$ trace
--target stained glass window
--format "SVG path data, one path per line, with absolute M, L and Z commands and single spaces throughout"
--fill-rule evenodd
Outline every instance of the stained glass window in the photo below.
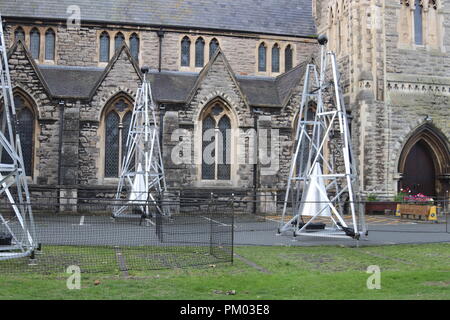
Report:
M 107 32 L 103 32 L 100 36 L 100 62 L 107 62 L 109 61 L 110 41 L 110 40 L 109 36 Z
M 52 29 L 48 29 L 45 35 L 45 60 L 54 60 L 55 54 L 55 33 Z
M 293 51 L 291 45 L 288 45 L 285 49 L 285 72 L 286 72 L 292 69 L 293 65 Z
M 230 158 L 231 134 L 230 130 L 231 128 L 231 124 L 229 119 L 225 114 L 220 120 L 218 125 L 220 133 L 221 133 L 220 137 L 222 140 L 222 146 L 218 150 L 222 152 L 222 156 L 218 164 L 218 173 L 217 175 L 219 180 L 230 180 L 231 168 L 230 163 L 231 159 Z
M 140 42 L 139 38 L 136 33 L 133 33 L 130 38 L 130 50 L 132 55 L 134 59 L 138 60 L 139 58 L 139 46 Z
M 34 132 L 34 115 L 28 102 L 21 96 L 16 94 L 14 96 L 14 100 L 16 111 L 17 118 L 19 122 L 19 132 L 26 175 L 31 177 L 33 173 L 32 168 L 33 164 Z M 11 158 L 4 149 L 2 152 L 2 163 L 13 163 Z M 3 105 L 2 107 L 0 119 L 0 126 L 3 122 L 4 112 Z M 9 132 L 5 123 L 5 137 L 9 140 Z
M 205 43 L 203 39 L 201 37 L 196 40 L 195 47 L 196 54 L 195 59 L 195 67 L 203 67 L 204 63 L 204 51 Z
M 231 122 L 229 117 L 227 116 L 226 111 L 220 104 L 215 104 L 208 112 L 202 123 L 203 128 L 202 129 L 203 134 L 202 141 L 202 179 L 207 180 L 231 180 Z
M 22 40 L 20 41 L 25 42 L 25 35 L 24 30 L 20 27 L 15 30 L 15 39 L 16 41 L 18 40 Z
M 210 42 L 209 47 L 209 59 L 211 59 L 214 54 L 219 47 L 219 43 L 217 39 L 213 38 Z
M 190 44 L 191 44 L 190 40 L 187 36 L 183 38 L 181 44 L 181 66 L 189 66 L 190 64 Z
M 31 30 L 30 35 L 30 49 L 33 59 L 39 59 L 40 51 L 40 34 L 37 28 L 35 28 Z
M 417 0 L 415 1 L 416 3 L 414 13 L 414 21 L 415 39 L 415 43 L 419 45 L 423 45 L 423 32 L 422 11 L 422 4 L 421 6 L 420 1 Z
M 123 34 L 119 32 L 119 33 L 116 34 L 115 39 L 115 51 L 116 51 L 121 48 L 122 44 L 124 43 L 125 39 Z
M 118 97 L 111 104 L 108 112 L 105 118 L 105 156 L 104 177 L 118 177 L 123 162 L 126 155 L 127 149 L 126 144 L 132 116 L 132 106 L 131 102 L 123 97 Z M 130 163 L 134 163 L 133 159 Z
M 280 72 L 280 49 L 278 45 L 279 44 L 275 44 L 272 49 L 272 72 L 276 72 L 274 73 Z
M 212 152 L 207 152 L 206 148 L 211 145 L 215 143 L 215 138 L 214 134 L 211 138 L 211 130 L 214 130 L 215 126 L 215 120 L 211 117 L 207 116 L 203 121 L 202 150 L 202 157 L 203 161 L 202 166 L 202 179 L 207 180 L 215 180 L 215 150 L 210 151 Z
M 119 122 L 120 120 L 118 114 L 115 112 L 111 112 L 106 116 L 105 149 L 105 177 L 117 177 L 119 168 Z
M 19 129 L 22 152 L 25 170 L 27 176 L 32 176 L 33 150 L 34 124 L 34 118 L 33 114 L 30 109 L 25 107 L 18 113 L 18 117 L 20 129 Z
M 263 72 L 267 71 L 266 70 L 266 47 L 264 43 L 261 43 L 258 50 L 258 71 Z

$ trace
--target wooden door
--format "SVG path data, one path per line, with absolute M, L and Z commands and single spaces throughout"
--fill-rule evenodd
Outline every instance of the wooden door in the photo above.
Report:
M 404 188 L 408 186 L 412 194 L 421 193 L 428 196 L 436 196 L 435 181 L 435 168 L 430 148 L 422 141 L 418 141 L 411 149 L 406 159 L 401 186 Z

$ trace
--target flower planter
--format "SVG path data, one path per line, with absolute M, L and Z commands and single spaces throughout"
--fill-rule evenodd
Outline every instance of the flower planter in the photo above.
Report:
M 384 215 L 386 210 L 390 210 L 393 214 L 395 213 L 398 202 L 388 201 L 384 202 L 380 201 L 374 201 L 370 202 L 366 202 L 365 205 L 365 214 L 368 215 L 373 215 L 380 214 Z

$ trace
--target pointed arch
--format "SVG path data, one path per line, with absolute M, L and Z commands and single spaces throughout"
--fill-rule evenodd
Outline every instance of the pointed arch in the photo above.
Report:
M 13 91 L 14 103 L 16 110 L 16 115 L 19 125 L 19 132 L 26 175 L 32 177 L 34 176 L 35 158 L 35 154 L 37 139 L 38 125 L 36 104 L 29 94 L 19 88 L 15 88 Z M 0 102 L 0 124 L 3 124 L 3 102 Z M 7 159 L 2 159 L 2 162 L 7 162 Z M 8 136 L 7 130 L 4 135 Z
M 133 107 L 133 103 L 131 98 L 127 93 L 120 92 L 108 100 L 102 112 L 100 130 L 100 136 L 103 137 L 101 155 L 103 166 L 101 166 L 102 176 L 105 178 L 117 178 L 121 167 L 122 159 L 126 151 L 126 140 L 131 122 L 131 115 Z
M 210 60 L 218 49 L 219 47 L 219 43 L 217 39 L 215 38 L 214 38 L 210 41 L 209 46 L 209 58 Z
M 108 32 L 105 31 L 100 34 L 100 40 L 99 57 L 99 61 L 102 62 L 109 62 L 110 54 L 110 38 Z
M 45 60 L 55 60 L 55 49 L 56 39 L 56 35 L 53 29 L 52 28 L 48 28 L 45 34 Z
M 119 50 L 125 41 L 125 37 L 122 32 L 118 32 L 115 36 L 114 41 L 114 45 L 115 51 Z
M 188 36 L 185 36 L 181 41 L 181 52 L 180 50 L 181 55 L 180 60 L 181 58 L 181 66 L 184 67 L 189 67 L 190 65 L 190 51 L 191 41 Z
M 280 71 L 280 46 L 277 44 L 279 43 L 275 43 L 272 48 L 272 66 L 271 66 L 273 74 L 274 73 L 279 73 Z
M 261 42 L 258 48 L 258 71 L 261 72 L 266 72 L 267 70 L 267 48 L 265 43 L 263 42 Z
M 203 38 L 201 37 L 200 37 L 196 40 L 195 45 L 195 67 L 203 67 L 204 65 L 204 56 L 205 42 Z
M 221 97 L 216 97 L 207 104 L 200 113 L 198 123 L 200 127 L 198 131 L 201 135 L 201 139 L 195 139 L 201 141 L 200 145 L 201 165 L 199 179 L 205 181 L 205 180 L 214 181 L 221 181 L 225 182 L 233 180 L 235 175 L 235 166 L 232 160 L 235 153 L 236 143 L 233 138 L 233 130 L 237 129 L 237 124 L 234 113 L 226 102 Z
M 33 58 L 34 59 L 38 60 L 40 56 L 40 34 L 39 29 L 35 27 L 30 32 L 30 48 L 31 54 Z
M 20 26 L 16 28 L 14 32 L 15 41 L 21 40 L 24 44 L 25 42 L 25 33 L 22 27 L 21 28 Z
M 400 154 L 398 162 L 398 171 L 401 176 L 399 187 L 406 186 L 407 178 L 410 162 L 414 160 L 409 156 L 414 152 L 420 152 L 424 154 L 424 157 L 429 157 L 432 163 L 432 167 L 428 168 L 430 172 L 434 172 L 434 178 L 430 182 L 435 189 L 434 195 L 442 195 L 444 191 L 449 189 L 447 177 L 450 173 L 450 151 L 448 139 L 432 123 L 425 123 L 412 132 L 405 143 Z M 422 171 L 427 168 L 421 168 Z M 420 175 L 423 176 L 422 172 Z

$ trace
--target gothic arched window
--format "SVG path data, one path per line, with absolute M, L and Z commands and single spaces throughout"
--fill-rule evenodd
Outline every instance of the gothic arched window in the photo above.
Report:
M 217 39 L 213 38 L 210 42 L 209 47 L 209 58 L 210 60 L 219 47 L 219 43 Z
M 182 39 L 181 44 L 181 66 L 189 66 L 190 64 L 190 46 L 191 42 L 189 38 L 186 36 Z
M 54 60 L 55 56 L 55 33 L 52 29 L 48 29 L 45 34 L 45 60 Z
M 259 46 L 258 51 L 258 71 L 261 72 L 265 72 L 266 70 L 266 45 L 263 43 L 262 42 Z
M 280 72 L 280 49 L 277 43 L 272 48 L 272 72 L 276 73 Z
M 23 42 L 25 42 L 25 34 L 24 30 L 20 27 L 16 28 L 16 29 L 14 33 L 15 37 L 15 41 L 20 40 Z
M 419 0 L 415 0 L 414 20 L 414 27 L 415 43 L 418 45 L 422 45 L 423 43 L 423 8 Z
M 40 33 L 38 29 L 37 28 L 33 28 L 30 33 L 30 49 L 33 59 L 39 59 L 40 53 Z
M 32 176 L 33 174 L 34 143 L 35 117 L 31 102 L 22 95 L 16 93 L 14 96 L 14 102 L 16 110 L 16 114 L 19 124 L 19 133 L 25 170 L 26 176 Z M 2 150 L 2 163 L 12 163 L 12 159 L 8 155 L 5 150 Z M 1 109 L 0 123 L 1 127 L 3 124 L 3 105 Z M 8 140 L 9 138 L 9 133 L 7 129 L 5 129 L 5 135 Z
M 129 40 L 130 42 L 130 52 L 134 59 L 138 60 L 139 58 L 139 47 L 140 41 L 138 35 L 135 33 L 133 33 L 130 38 Z
M 126 152 L 126 142 L 131 122 L 132 104 L 129 99 L 122 97 L 118 97 L 107 107 L 107 111 L 104 120 L 105 133 L 104 158 L 104 177 L 118 177 L 122 162 Z
M 99 50 L 100 58 L 100 62 L 109 62 L 110 48 L 110 39 L 109 35 L 105 30 L 100 36 L 100 46 Z
M 202 122 L 202 159 L 201 178 L 204 180 L 231 180 L 231 139 L 232 135 L 231 130 L 231 121 L 227 109 L 220 103 L 216 103 L 209 107 L 204 114 Z
M 292 69 L 293 65 L 293 50 L 291 46 L 292 45 L 288 45 L 285 49 L 285 72 L 286 72 Z
M 196 40 L 195 45 L 195 67 L 203 67 L 204 63 L 204 53 L 205 41 L 203 40 L 204 39 L 200 37 Z
M 121 48 L 122 44 L 125 42 L 125 38 L 123 34 L 120 32 L 116 34 L 115 39 L 115 51 L 116 51 Z

